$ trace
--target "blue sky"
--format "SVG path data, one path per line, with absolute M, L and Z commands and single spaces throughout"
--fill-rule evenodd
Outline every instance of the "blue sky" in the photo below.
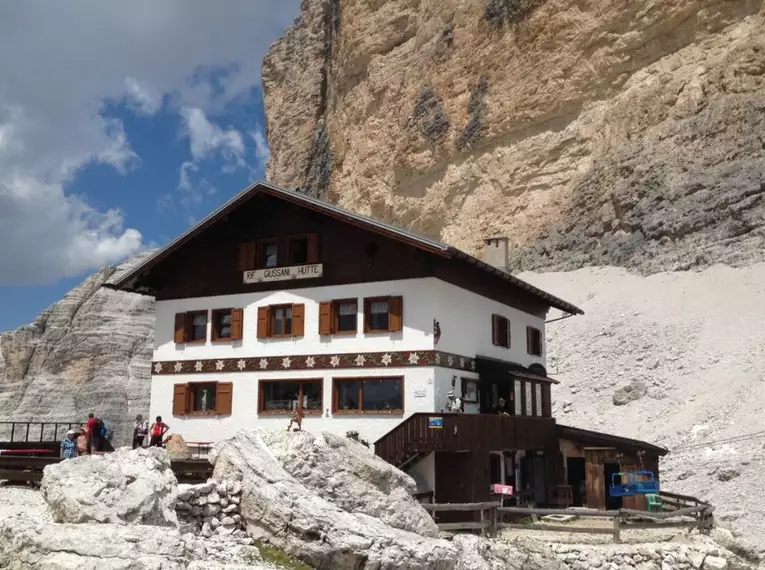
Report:
M 29 322 L 99 266 L 117 262 L 147 246 L 162 245 L 253 181 L 262 178 L 268 154 L 259 67 L 269 45 L 282 34 L 299 12 L 298 0 L 228 0 L 218 3 L 196 0 L 136 1 L 131 3 L 70 1 L 59 3 L 27 0 L 0 5 L 0 242 L 6 245 L 0 249 L 0 332 Z

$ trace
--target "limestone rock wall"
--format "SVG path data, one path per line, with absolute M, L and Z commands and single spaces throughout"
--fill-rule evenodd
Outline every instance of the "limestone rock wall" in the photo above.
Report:
M 142 260 L 141 255 L 117 267 L 107 267 L 95 273 L 46 310 L 31 324 L 0 335 L 0 417 L 5 421 L 83 421 L 91 411 L 102 417 L 113 434 L 112 443 L 116 445 L 128 445 L 132 437 L 132 423 L 136 414 L 148 415 L 150 391 L 150 364 L 153 347 L 154 298 L 105 289 L 100 286 Z M 54 436 L 52 429 L 45 437 Z
M 514 269 L 570 269 L 592 264 L 625 266 L 645 272 L 701 266 L 717 261 L 743 265 L 765 252 L 765 14 L 762 0 L 390 0 L 382 3 L 341 0 L 304 0 L 300 18 L 271 49 L 263 64 L 268 136 L 272 154 L 267 173 L 271 182 L 320 196 L 361 213 L 394 222 L 476 253 L 483 238 L 504 234 L 511 239 Z

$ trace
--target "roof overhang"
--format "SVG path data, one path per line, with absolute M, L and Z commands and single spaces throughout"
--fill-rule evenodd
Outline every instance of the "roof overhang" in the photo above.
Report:
M 670 453 L 668 449 L 639 440 L 593 431 L 557 424 L 558 435 L 560 439 L 567 439 L 596 447 L 610 447 L 626 449 L 634 451 L 645 451 L 655 453 L 660 456 L 664 456 Z
M 475 266 L 476 268 L 506 281 L 545 301 L 549 306 L 571 314 L 585 314 L 581 309 L 530 284 L 500 269 L 490 265 L 453 247 L 440 242 L 376 220 L 311 197 L 299 192 L 278 187 L 263 181 L 258 181 L 237 195 L 154 254 L 113 282 L 103 286 L 115 289 L 131 289 L 137 277 L 151 269 L 197 235 L 217 222 L 258 194 L 270 195 L 343 222 L 351 224 L 369 231 L 407 244 L 427 252 L 449 259 L 459 260 Z

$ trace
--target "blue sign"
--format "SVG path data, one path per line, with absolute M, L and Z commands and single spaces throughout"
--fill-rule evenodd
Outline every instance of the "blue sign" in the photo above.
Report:
M 443 418 L 439 417 L 429 417 L 428 420 L 428 427 L 431 429 L 439 429 L 443 428 Z

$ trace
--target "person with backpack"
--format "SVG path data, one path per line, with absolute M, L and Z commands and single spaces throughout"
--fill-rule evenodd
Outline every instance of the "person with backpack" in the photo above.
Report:
M 86 426 L 88 437 L 88 454 L 93 454 L 99 450 L 100 444 L 99 438 L 100 434 L 99 420 L 95 416 L 93 413 L 89 413 Z
M 155 421 L 152 425 L 150 429 L 151 438 L 150 441 L 150 446 L 162 447 L 164 434 L 169 430 L 169 426 L 163 422 L 161 416 L 157 416 Z
M 149 431 L 148 424 L 147 422 L 143 420 L 143 417 L 140 413 L 136 418 L 133 429 L 133 450 L 139 447 L 143 447 L 145 438 Z

